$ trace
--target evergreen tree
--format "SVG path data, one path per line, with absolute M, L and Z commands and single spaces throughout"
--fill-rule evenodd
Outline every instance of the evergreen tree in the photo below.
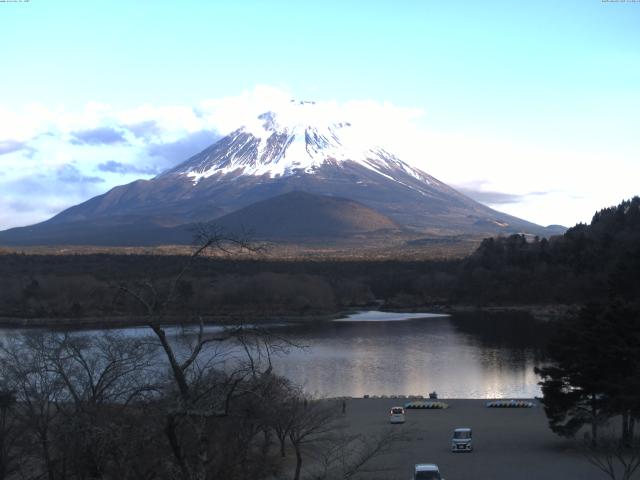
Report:
M 543 378 L 540 383 L 544 397 L 542 401 L 552 430 L 562 436 L 573 437 L 584 425 L 590 425 L 593 445 L 597 442 L 598 425 L 612 416 L 622 415 L 623 421 L 622 437 L 625 441 L 633 436 L 633 422 L 640 414 L 640 318 L 639 312 L 626 304 L 613 302 L 606 306 L 594 304 L 584 308 L 576 318 L 562 322 L 549 346 L 549 355 L 554 364 L 535 370 Z
M 552 430 L 561 436 L 572 437 L 585 425 L 591 425 L 591 437 L 594 444 L 597 440 L 597 426 L 603 419 L 605 408 L 605 384 L 604 353 L 598 338 L 597 322 L 592 322 L 599 307 L 591 306 L 584 309 L 576 319 L 568 319 L 558 326 L 557 331 L 548 348 L 549 355 L 554 365 L 535 369 L 542 378 L 541 384 L 543 396 L 543 404 Z

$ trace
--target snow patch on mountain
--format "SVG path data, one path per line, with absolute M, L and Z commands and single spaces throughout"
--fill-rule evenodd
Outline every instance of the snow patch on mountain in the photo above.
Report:
M 371 146 L 370 137 L 347 121 L 337 121 L 331 118 L 331 112 L 322 106 L 311 102 L 291 101 L 289 105 L 274 112 L 265 112 L 218 142 L 225 147 L 217 149 L 216 144 L 180 165 L 170 172 L 188 176 L 195 185 L 203 179 L 215 176 L 236 175 L 267 176 L 271 178 L 291 175 L 301 171 L 313 175 L 321 165 L 328 163 L 339 164 L 346 161 L 353 161 L 380 175 L 395 181 L 393 171 L 399 169 L 411 176 L 426 183 L 431 183 L 429 176 L 405 163 L 379 146 Z

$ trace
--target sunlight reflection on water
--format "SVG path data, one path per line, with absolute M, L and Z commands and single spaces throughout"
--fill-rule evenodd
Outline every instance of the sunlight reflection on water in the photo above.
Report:
M 307 350 L 293 352 L 277 361 L 276 370 L 319 395 L 342 396 L 426 394 L 434 390 L 443 398 L 494 398 L 531 397 L 539 395 L 538 379 L 533 370 L 540 358 L 539 349 L 535 344 L 527 345 L 527 339 L 515 339 L 514 345 L 504 338 L 492 345 L 490 329 L 501 328 L 492 325 L 484 337 L 482 332 L 465 331 L 465 322 L 459 323 L 454 316 L 415 314 L 410 315 L 384 312 L 363 312 L 356 320 L 336 322 L 319 326 L 299 326 L 288 329 L 288 337 L 312 346 Z M 473 326 L 482 330 L 481 324 Z

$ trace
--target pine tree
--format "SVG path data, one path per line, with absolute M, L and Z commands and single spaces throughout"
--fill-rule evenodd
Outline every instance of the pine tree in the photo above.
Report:
M 535 370 L 542 378 L 543 404 L 552 430 L 562 436 L 573 437 L 584 425 L 590 425 L 592 443 L 596 445 L 598 425 L 613 416 L 621 415 L 623 419 L 623 441 L 632 436 L 634 419 L 640 416 L 640 348 L 640 314 L 629 305 L 613 302 L 605 306 L 597 304 L 586 306 L 576 318 L 564 321 L 559 327 L 549 347 L 549 355 L 554 364 Z

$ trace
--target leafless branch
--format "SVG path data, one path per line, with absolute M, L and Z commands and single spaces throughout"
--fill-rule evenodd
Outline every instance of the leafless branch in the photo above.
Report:
M 590 444 L 586 444 L 583 449 L 583 453 L 587 461 L 607 476 L 612 480 L 630 480 L 640 467 L 640 438 L 636 437 L 629 442 L 625 443 L 611 435 L 599 438 L 598 447 L 594 447 Z

